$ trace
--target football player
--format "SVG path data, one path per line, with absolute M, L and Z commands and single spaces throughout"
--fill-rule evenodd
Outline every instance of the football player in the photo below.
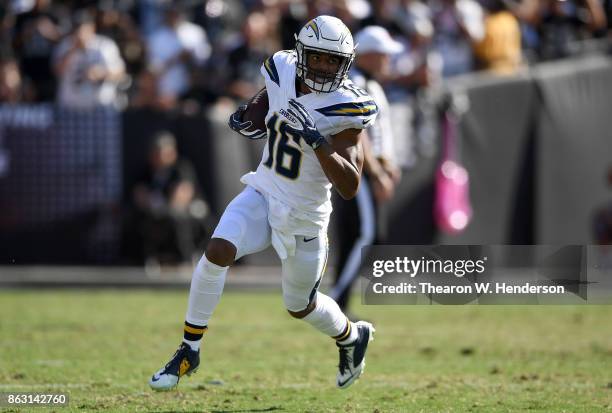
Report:
M 379 110 L 373 99 L 349 80 L 347 74 L 355 55 L 352 34 L 339 19 L 329 16 L 319 16 L 307 23 L 297 35 L 295 49 L 278 52 L 264 62 L 261 71 L 265 79 L 269 108 L 265 119 L 266 131 L 252 130 L 253 122 L 243 122 L 244 106 L 231 116 L 229 123 L 231 128 L 249 138 L 268 137 L 258 169 L 245 175 L 240 180 L 247 186 L 227 207 L 193 274 L 184 328 L 183 341 L 171 360 L 151 378 L 149 384 L 154 390 L 167 390 L 175 387 L 182 376 L 191 374 L 198 368 L 200 344 L 212 314 L 221 296 L 228 268 L 237 258 L 263 250 L 272 244 L 282 262 L 282 293 L 285 306 L 290 315 L 307 323 L 322 333 L 334 339 L 339 351 L 339 369 L 335 384 L 340 388 L 349 387 L 361 374 L 365 365 L 365 353 L 375 330 L 369 322 L 350 322 L 334 300 L 318 291 L 328 256 L 327 228 L 331 212 L 330 190 L 332 186 L 344 199 L 355 197 L 360 182 L 363 160 L 360 140 L 364 129 L 373 123 Z

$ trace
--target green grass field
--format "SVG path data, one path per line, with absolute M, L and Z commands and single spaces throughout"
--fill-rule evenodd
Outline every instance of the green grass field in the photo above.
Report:
M 334 389 L 337 353 L 334 343 L 302 322 L 289 318 L 278 294 L 225 293 L 203 345 L 202 366 L 196 375 L 183 380 L 176 391 L 156 394 L 148 389 L 147 378 L 167 360 L 180 342 L 187 292 L 114 291 L 0 291 L 0 391 L 68 392 L 71 405 L 54 411 L 249 412 L 362 412 L 612 412 L 612 306 L 557 307 L 435 306 L 356 306 L 355 311 L 372 319 L 377 327 L 376 340 L 371 344 L 365 375 L 347 391 Z

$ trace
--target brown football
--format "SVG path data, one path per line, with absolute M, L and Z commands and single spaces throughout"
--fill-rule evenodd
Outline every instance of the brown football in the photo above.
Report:
M 248 103 L 247 108 L 243 115 L 242 120 L 245 121 L 253 121 L 253 129 L 266 130 L 265 119 L 269 109 L 269 102 L 266 88 L 264 88 L 254 95 Z

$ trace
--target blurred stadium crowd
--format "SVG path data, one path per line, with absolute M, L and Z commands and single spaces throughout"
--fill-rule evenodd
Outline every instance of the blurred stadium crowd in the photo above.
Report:
M 164 0 L 7 0 L 0 3 L 0 103 L 54 101 L 70 107 L 84 108 L 99 105 L 112 105 L 121 109 L 129 107 L 192 111 L 229 98 L 243 100 L 253 95 L 262 85 L 259 68 L 263 59 L 277 50 L 294 48 L 294 35 L 305 22 L 320 13 L 340 17 L 354 32 L 367 25 L 382 25 L 405 46 L 404 51 L 393 59 L 393 71 L 378 78 L 390 92 L 390 100 L 400 99 L 443 78 L 482 69 L 512 74 L 528 63 L 563 57 L 580 51 L 589 39 L 605 38 L 611 34 L 612 0 L 344 0 L 340 1 L 258 0 L 185 0 L 177 3 Z

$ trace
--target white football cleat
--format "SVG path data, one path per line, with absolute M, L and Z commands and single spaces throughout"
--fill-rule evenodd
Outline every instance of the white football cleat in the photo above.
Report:
M 351 343 L 343 345 L 337 343 L 339 350 L 339 371 L 337 375 L 337 387 L 341 389 L 348 388 L 354 381 L 358 379 L 365 369 L 365 355 L 369 342 L 374 339 L 373 335 L 375 330 L 372 324 L 364 321 L 353 323 L 352 328 L 357 328 L 358 336 L 356 340 Z
M 164 391 L 173 389 L 177 386 L 180 378 L 185 375 L 189 376 L 196 372 L 200 363 L 199 356 L 199 351 L 193 351 L 186 343 L 182 343 L 170 361 L 161 369 L 151 377 L 149 384 L 152 389 L 158 391 Z

